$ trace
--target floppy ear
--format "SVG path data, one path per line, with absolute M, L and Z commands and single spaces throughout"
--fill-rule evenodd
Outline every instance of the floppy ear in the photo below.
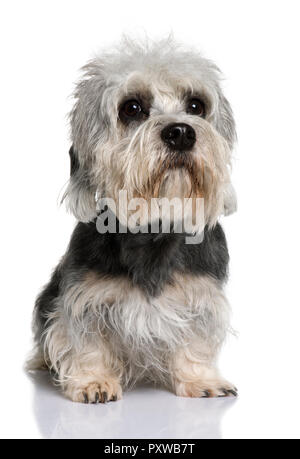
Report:
M 96 189 L 91 185 L 88 171 L 85 166 L 81 165 L 76 151 L 72 145 L 69 152 L 70 158 L 70 178 L 68 186 L 63 198 L 66 202 L 67 208 L 79 221 L 86 222 L 92 221 L 97 215 L 95 193 L 96 195 Z
M 230 105 L 228 101 L 219 88 L 218 93 L 218 111 L 216 123 L 216 127 L 218 132 L 224 137 L 228 144 L 231 150 L 232 150 L 237 139 L 235 124 L 233 113 Z
M 230 105 L 228 101 L 219 88 L 218 93 L 218 113 L 216 123 L 216 128 L 217 130 L 227 142 L 231 152 L 237 139 L 235 124 L 233 113 Z M 236 212 L 237 208 L 237 198 L 235 190 L 231 182 L 229 182 L 226 187 L 224 191 L 224 207 L 223 214 L 226 216 L 230 215 Z
M 102 74 L 101 62 L 95 59 L 87 64 L 83 69 L 83 76 L 77 84 L 74 93 L 75 103 L 71 112 L 70 117 L 72 146 L 69 153 L 71 162 L 71 175 L 68 187 L 64 196 L 67 203 L 67 207 L 75 216 L 79 220 L 83 222 L 91 221 L 96 218 L 97 214 L 96 205 L 96 195 L 97 189 L 92 178 L 93 170 L 94 152 L 100 140 L 103 140 L 103 136 L 107 123 L 101 110 L 101 104 L 104 88 L 105 90 L 105 80 Z
M 223 211 L 224 216 L 228 216 L 236 212 L 237 210 L 237 198 L 235 190 L 231 182 L 226 186 L 226 187 L 224 191 L 224 213 Z

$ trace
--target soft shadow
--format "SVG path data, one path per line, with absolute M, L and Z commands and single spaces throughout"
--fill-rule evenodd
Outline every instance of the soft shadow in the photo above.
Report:
M 232 398 L 208 399 L 197 399 L 179 398 L 163 389 L 157 389 L 146 385 L 140 386 L 125 394 L 123 400 L 105 405 L 84 405 L 73 403 L 62 396 L 57 388 L 53 386 L 48 373 L 44 372 L 37 372 L 29 376 L 34 386 L 34 402 L 33 407 L 36 420 L 40 431 L 43 437 L 49 439 L 91 439 L 145 438 L 217 439 L 222 438 L 221 431 L 221 422 L 224 415 L 237 401 Z

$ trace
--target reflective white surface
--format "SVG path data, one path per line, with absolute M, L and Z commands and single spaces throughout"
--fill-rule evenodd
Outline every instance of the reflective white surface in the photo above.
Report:
M 67 400 L 51 382 L 48 373 L 42 372 L 28 376 L 22 370 L 17 370 L 6 389 L 3 383 L 0 422 L 0 438 L 67 439 L 145 439 L 149 438 L 160 439 L 261 439 L 300 438 L 300 427 L 299 418 L 300 406 L 299 399 L 285 383 L 288 379 L 278 379 L 278 386 L 270 370 L 266 365 L 265 373 L 261 374 L 262 380 L 256 379 L 251 367 L 243 372 L 238 382 L 240 393 L 239 398 L 203 399 L 179 398 L 166 390 L 149 386 L 140 386 L 124 394 L 123 400 L 105 405 L 91 405 L 77 404 Z
M 33 409 L 35 418 L 41 437 L 53 439 L 71 439 L 82 438 L 86 439 L 109 438 L 194 438 L 198 439 L 207 438 L 218 439 L 222 437 L 222 420 L 227 411 L 233 407 L 236 402 L 234 399 L 193 399 L 179 398 L 163 389 L 156 389 L 146 386 L 139 387 L 124 395 L 124 399 L 118 402 L 104 405 L 87 405 L 75 404 L 65 399 L 50 382 L 47 373 L 38 373 L 31 378 L 34 385 Z

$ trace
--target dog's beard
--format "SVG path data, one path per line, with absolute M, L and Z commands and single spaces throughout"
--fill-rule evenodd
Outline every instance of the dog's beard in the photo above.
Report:
M 188 198 L 203 197 L 203 189 L 204 185 L 203 174 L 203 170 L 195 161 L 192 154 L 185 152 L 180 153 L 174 152 L 168 154 L 164 159 L 159 162 L 148 185 L 150 195 L 155 198 L 160 198 L 165 197 L 169 199 L 176 197 L 181 199 Z
M 125 215 L 119 206 L 117 215 L 120 221 L 123 226 L 128 226 L 131 231 L 135 229 L 135 225 L 129 217 L 136 213 L 137 207 L 131 208 L 130 197 L 133 203 L 138 201 L 138 213 L 139 217 L 138 222 L 142 232 L 151 224 L 151 231 L 157 232 L 156 228 L 157 224 L 162 225 L 163 232 L 168 232 L 170 228 L 176 228 L 176 232 L 183 232 L 183 229 L 190 233 L 204 229 L 204 215 L 204 208 L 203 193 L 204 181 L 202 172 L 197 166 L 197 164 L 190 155 L 184 154 L 176 158 L 175 154 L 160 162 L 151 177 L 144 186 L 143 192 L 136 192 L 127 194 L 128 203 Z M 201 208 L 198 206 L 203 206 L 203 213 Z

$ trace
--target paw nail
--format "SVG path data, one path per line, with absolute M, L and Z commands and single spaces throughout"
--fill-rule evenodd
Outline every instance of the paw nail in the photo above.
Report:
M 97 392 L 95 396 L 95 399 L 94 404 L 98 404 L 99 402 L 100 396 L 99 398 L 99 393 Z
M 237 391 L 233 390 L 231 390 L 227 391 L 235 397 L 237 397 L 238 393 L 237 395 Z
M 117 401 L 117 397 L 118 396 L 114 395 L 111 400 L 111 401 L 116 402 Z
M 106 404 L 105 403 L 107 402 L 108 398 L 108 396 L 106 392 L 103 392 L 102 395 L 102 403 Z
M 210 396 L 210 392 L 208 391 L 203 391 L 205 395 L 201 398 L 209 398 Z
M 84 392 L 83 395 L 84 399 L 84 403 L 86 404 L 90 403 L 89 402 L 88 396 L 86 392 Z
M 222 389 L 218 389 L 222 392 L 223 392 L 223 395 L 219 395 L 218 397 L 220 398 L 227 397 L 229 394 L 227 390 L 223 388 Z

